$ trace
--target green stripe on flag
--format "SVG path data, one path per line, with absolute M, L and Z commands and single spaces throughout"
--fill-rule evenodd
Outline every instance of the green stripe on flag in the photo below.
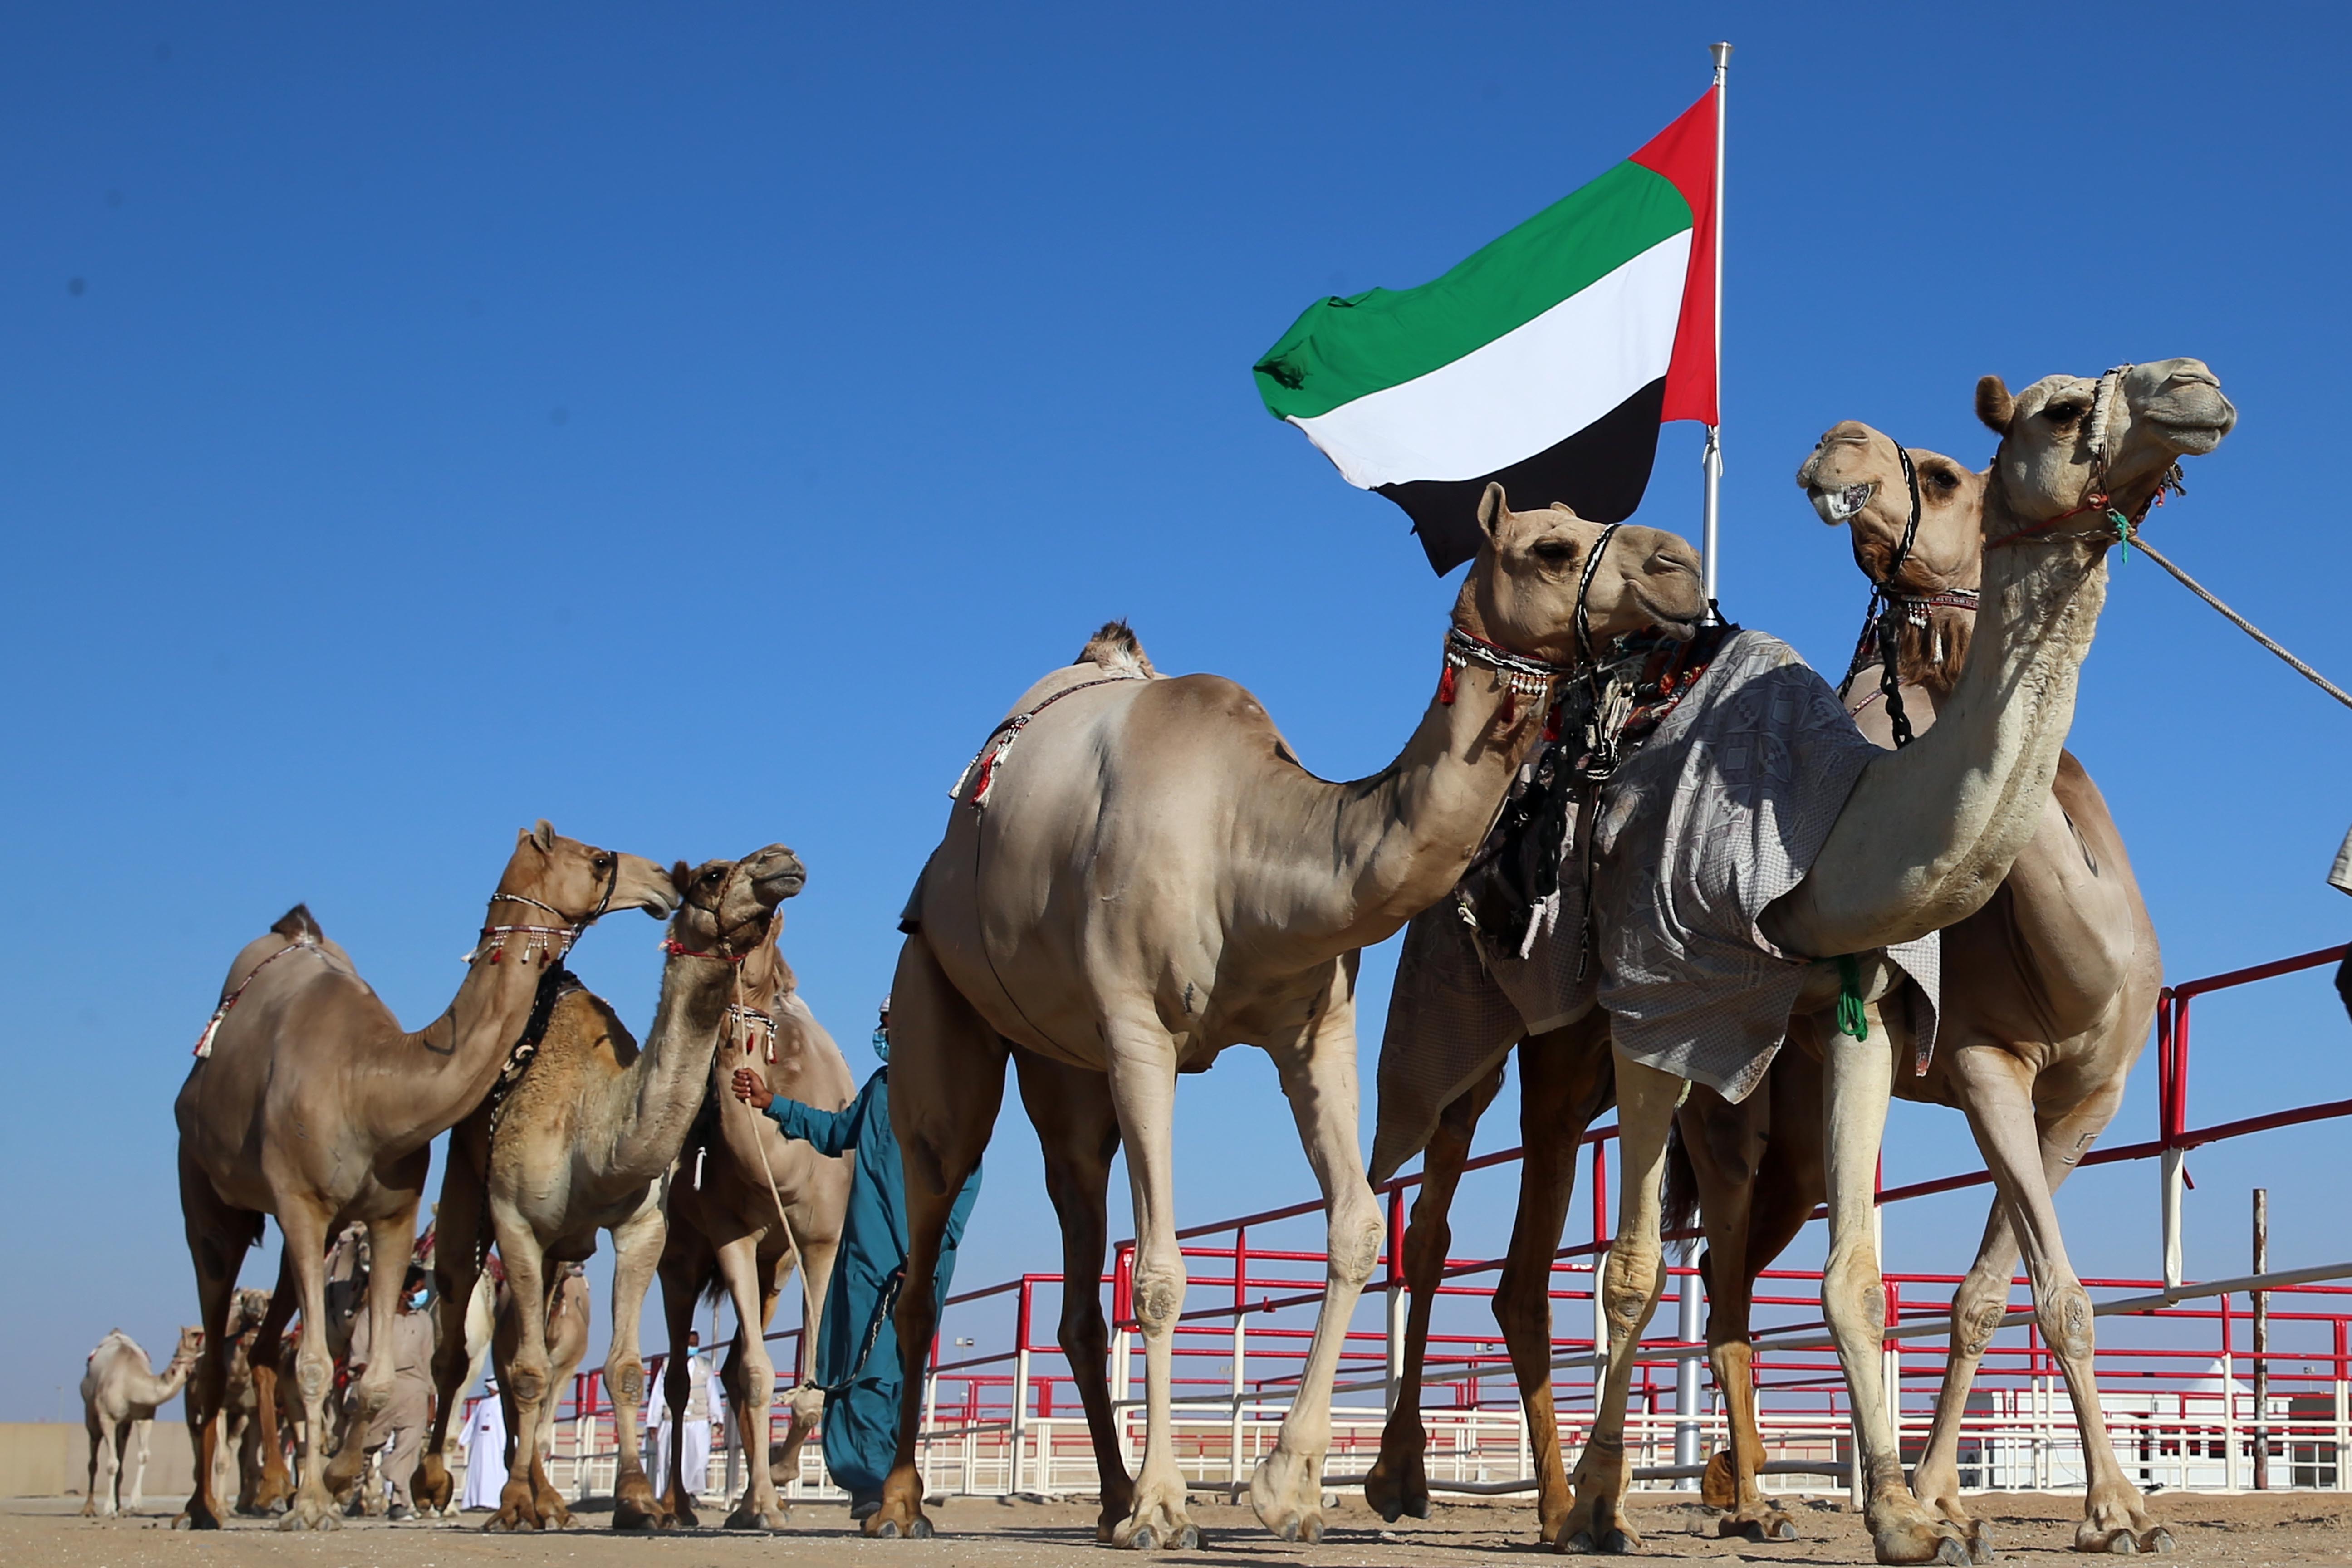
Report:
M 1626 161 L 1520 225 L 1425 285 L 1400 291 L 1377 289 L 1347 299 L 1330 298 L 1309 307 L 1253 370 L 1263 399 L 1276 418 L 1312 418 L 1365 395 L 1428 374 L 1525 325 L 1665 238 L 1694 226 L 1689 205 L 1670 182 L 1646 168 Z

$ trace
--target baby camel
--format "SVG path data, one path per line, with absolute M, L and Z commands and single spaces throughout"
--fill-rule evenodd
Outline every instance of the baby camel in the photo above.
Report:
M 90 1447 L 84 1517 L 110 1517 L 139 1506 L 155 1409 L 181 1392 L 202 1352 L 203 1331 L 196 1327 L 184 1327 L 163 1374 L 156 1375 L 146 1352 L 121 1329 L 112 1330 L 90 1353 L 80 1386 Z M 121 1475 L 128 1460 L 128 1483 Z

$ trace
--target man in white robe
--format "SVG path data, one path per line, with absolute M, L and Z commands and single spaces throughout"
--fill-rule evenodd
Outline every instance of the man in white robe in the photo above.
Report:
M 486 1396 L 477 1401 L 467 1420 L 460 1441 L 467 1453 L 467 1468 L 461 1509 L 496 1510 L 508 1477 L 506 1459 L 507 1433 L 496 1378 L 488 1381 Z

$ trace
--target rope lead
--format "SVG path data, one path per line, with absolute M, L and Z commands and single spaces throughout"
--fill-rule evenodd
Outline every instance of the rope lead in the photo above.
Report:
M 1858 964 L 1854 955 L 1839 955 L 1837 960 L 1841 982 L 1837 1011 L 1837 1031 L 1864 1042 L 1869 1038 L 1869 1032 Z

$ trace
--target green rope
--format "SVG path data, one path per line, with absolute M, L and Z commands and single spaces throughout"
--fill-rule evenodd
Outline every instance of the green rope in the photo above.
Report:
M 2118 510 L 2111 509 L 2105 514 L 2115 524 L 2119 552 L 2118 565 L 2128 563 L 2131 552 L 2130 548 L 2133 528 L 2129 520 Z
M 1837 1016 L 1837 1030 L 1858 1040 L 1868 1040 L 1869 1032 L 1858 964 L 1853 955 L 1840 955 L 1837 960 L 1841 980 Z

